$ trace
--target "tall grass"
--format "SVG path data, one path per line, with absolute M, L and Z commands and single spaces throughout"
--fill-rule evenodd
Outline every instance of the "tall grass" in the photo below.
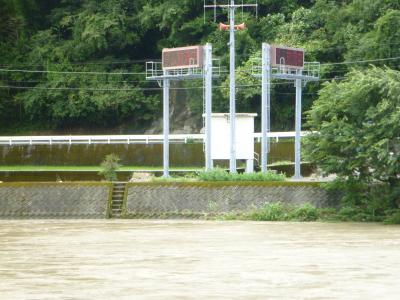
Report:
M 307 203 L 300 207 L 298 207 L 291 205 L 287 205 L 281 202 L 276 202 L 272 203 L 266 203 L 263 207 L 254 210 L 243 217 L 244 219 L 258 221 L 300 221 L 304 222 L 315 221 L 319 219 L 320 214 L 318 209 L 312 205 Z
M 284 174 L 280 174 L 270 171 L 265 172 L 249 173 L 230 173 L 224 170 L 219 168 L 214 169 L 210 171 L 199 172 L 198 178 L 202 181 L 283 181 L 287 178 Z

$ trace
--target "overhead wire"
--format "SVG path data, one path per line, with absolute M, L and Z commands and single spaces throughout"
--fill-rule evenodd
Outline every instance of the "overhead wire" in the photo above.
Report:
M 131 59 L 123 60 L 109 61 L 77 62 L 68 62 L 68 64 L 81 66 L 90 65 L 107 65 L 130 64 L 139 64 L 151 61 L 158 62 L 162 60 L 158 59 L 145 58 L 147 59 Z M 328 50 L 349 49 L 356 49 L 360 47 L 358 45 L 350 46 L 345 46 L 323 47 L 323 49 L 307 49 L 306 52 L 309 53 L 324 51 Z M 44 67 L 47 63 L 40 64 L 20 63 L 15 63 L 13 64 L 0 64 L 0 67 L 5 68 L 3 67 L 18 66 L 31 66 Z M 363 45 L 364 48 L 370 48 L 376 45 L 380 46 L 391 45 L 400 45 L 400 42 L 387 42 L 385 43 L 380 43 L 372 45 Z M 246 57 L 249 55 L 239 55 L 238 56 Z M 51 65 L 59 65 L 59 63 L 54 63 Z
M 27 89 L 50 90 L 75 90 L 98 91 L 158 91 L 163 89 L 161 88 L 122 88 L 124 87 L 116 88 L 101 88 L 79 87 L 51 87 L 31 86 L 33 87 L 23 86 L 1 85 L 0 84 L 0 88 L 5 89 Z M 170 90 L 184 90 L 203 89 L 203 86 L 198 86 L 194 87 L 171 87 Z M 237 89 L 243 88 L 254 87 L 259 87 L 259 84 L 249 84 L 247 85 L 236 85 Z M 335 78 L 323 79 L 317 81 L 319 82 L 334 80 L 342 80 L 348 77 L 336 77 Z M 229 89 L 229 86 L 213 86 L 213 89 Z
M 99 75 L 143 75 L 148 74 L 145 72 L 109 72 L 87 71 L 67 71 L 45 70 L 38 70 L 16 69 L 10 69 L 0 68 L 0 72 L 11 73 L 39 73 L 62 74 L 66 74 Z M 325 63 L 319 64 L 322 66 L 349 65 L 354 64 L 368 63 L 385 61 L 398 60 L 400 59 L 400 56 L 396 57 L 391 57 L 375 59 L 347 61 L 334 63 Z M 221 73 L 227 73 L 228 71 L 221 70 Z M 244 70 L 246 69 L 241 69 Z

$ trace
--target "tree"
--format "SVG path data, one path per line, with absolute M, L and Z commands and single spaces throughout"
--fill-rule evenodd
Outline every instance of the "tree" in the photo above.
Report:
M 325 174 L 335 174 L 347 179 L 368 183 L 377 181 L 389 184 L 392 189 L 398 187 L 400 182 L 400 72 L 387 68 L 372 67 L 365 71 L 352 71 L 344 82 L 333 81 L 326 84 L 319 94 L 319 98 L 315 101 L 311 109 L 307 114 L 309 128 L 317 133 L 309 135 L 305 140 L 306 158 L 320 167 Z
M 229 65 L 228 32 L 219 31 L 212 10 L 206 10 L 205 23 L 203 17 L 203 1 L 185 0 L 0 0 L 0 68 L 38 70 L 114 73 L 119 72 L 136 74 L 120 76 L 73 74 L 50 74 L 0 71 L 0 130 L 22 134 L 21 130 L 46 129 L 53 127 L 62 130 L 73 127 L 88 130 L 93 126 L 123 128 L 128 124 L 136 130 L 141 130 L 159 116 L 161 94 L 159 90 L 146 90 L 157 86 L 144 80 L 144 60 L 160 58 L 162 48 L 209 43 L 213 43 L 213 55 L 221 59 L 222 66 Z M 400 19 L 400 2 L 391 0 L 259 0 L 258 18 L 249 10 L 237 13 L 237 23 L 245 22 L 248 30 L 237 32 L 236 41 L 238 84 L 238 111 L 260 111 L 260 81 L 252 79 L 248 68 L 252 63 L 248 60 L 259 55 L 262 42 L 302 47 L 306 49 L 306 61 L 335 62 L 394 57 L 400 55 L 398 47 Z M 291 84 L 273 84 L 271 108 L 272 126 L 274 130 L 293 130 L 294 116 L 294 90 Z M 321 79 L 346 76 L 352 64 L 325 65 L 321 69 Z M 194 117 L 202 112 L 200 81 L 181 85 L 196 87 L 187 92 L 199 91 L 188 103 Z M 227 111 L 229 104 L 227 90 L 215 88 L 213 95 L 214 111 Z M 307 84 L 303 105 L 306 110 L 315 99 L 315 92 L 321 88 L 318 84 Z M 228 72 L 222 72 L 220 80 L 216 85 L 228 86 Z M 226 12 L 218 11 L 217 22 L 226 22 Z M 391 60 L 389 65 L 393 68 L 397 68 L 399 60 Z M 365 69 L 367 64 L 359 64 L 358 68 Z
M 121 165 L 119 162 L 120 162 L 120 158 L 115 154 L 110 154 L 106 156 L 104 160 L 101 164 L 101 170 L 98 174 L 104 176 L 107 181 L 117 181 L 118 179 L 117 174 L 116 172 L 120 169 Z
M 400 33 L 399 29 L 400 25 L 400 10 L 388 10 L 386 14 L 379 18 L 376 22 L 373 30 L 364 35 L 361 39 L 354 40 L 355 46 L 347 55 L 347 58 L 352 59 L 376 59 L 392 57 L 398 57 L 400 54 L 399 45 Z M 387 64 L 393 68 L 398 68 L 398 61 L 388 61 Z

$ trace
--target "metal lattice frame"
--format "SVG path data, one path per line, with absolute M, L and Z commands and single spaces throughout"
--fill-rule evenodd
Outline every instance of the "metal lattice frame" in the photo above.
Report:
M 163 88 L 163 129 L 164 133 L 163 144 L 163 166 L 164 170 L 163 175 L 165 177 L 169 177 L 169 95 L 169 91 L 170 81 L 177 81 L 188 80 L 203 79 L 205 84 L 205 107 L 206 114 L 205 127 L 205 152 L 206 170 L 210 170 L 212 167 L 211 152 L 211 123 L 212 101 L 212 81 L 213 77 L 219 77 L 220 73 L 220 62 L 212 59 L 212 48 L 211 44 L 207 44 L 204 48 L 204 63 L 203 67 L 184 68 L 166 69 L 162 69 L 162 62 L 146 62 L 146 79 L 148 80 L 157 81 Z M 213 67 L 213 61 L 217 62 L 216 67 Z
M 270 91 L 271 79 L 276 79 L 292 81 L 294 82 L 296 89 L 296 94 L 295 141 L 295 172 L 294 179 L 301 179 L 301 112 L 302 92 L 303 82 L 306 83 L 309 81 L 318 81 L 320 72 L 320 63 L 316 62 L 305 62 L 304 68 L 300 69 L 292 68 L 283 65 L 278 67 L 271 68 L 270 48 L 269 44 L 263 43 L 262 48 L 262 58 L 253 60 L 251 72 L 252 76 L 262 79 L 262 142 L 261 165 L 263 173 L 267 170 L 267 154 L 269 151 L 269 142 L 268 133 L 270 130 Z

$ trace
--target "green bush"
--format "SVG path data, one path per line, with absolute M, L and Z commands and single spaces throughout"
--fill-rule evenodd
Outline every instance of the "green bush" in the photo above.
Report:
M 347 207 L 342 207 L 338 212 L 337 216 L 339 220 L 344 221 L 350 221 L 354 220 L 354 216 L 358 214 L 359 210 L 357 208 L 351 207 L 349 207 L 345 206 Z
M 397 210 L 386 218 L 384 221 L 385 224 L 400 224 L 400 209 Z
M 348 207 L 346 206 L 341 208 L 338 212 L 337 217 L 338 220 L 343 221 L 364 222 L 375 222 L 382 221 L 384 216 L 376 215 L 367 208 L 352 207 Z
M 368 222 L 381 222 L 388 216 L 388 210 L 394 209 L 395 202 L 397 197 L 396 190 L 391 190 L 389 185 L 384 183 L 367 183 L 352 179 L 345 180 L 343 179 L 338 179 L 334 181 L 323 185 L 324 188 L 333 193 L 340 193 L 342 197 L 340 202 L 341 208 L 336 216 L 338 220 L 345 221 Z
M 119 164 L 120 158 L 115 154 L 110 154 L 106 156 L 104 160 L 101 164 L 101 171 L 98 173 L 103 176 L 104 176 L 107 181 L 117 181 L 117 175 L 116 171 L 121 167 L 121 164 Z
M 290 219 L 294 219 L 300 221 L 306 222 L 307 221 L 315 221 L 319 218 L 319 214 L 318 209 L 314 206 L 308 203 L 307 203 L 300 207 L 296 208 L 292 211 L 290 215 Z
M 248 215 L 249 220 L 260 221 L 284 221 L 288 219 L 288 207 L 281 203 L 281 202 L 278 202 L 274 203 L 268 203 L 259 209 L 257 209 L 252 212 Z
M 283 174 L 278 174 L 272 171 L 252 173 L 230 173 L 224 170 L 219 168 L 212 169 L 214 170 L 208 171 L 200 172 L 198 176 L 200 180 L 205 181 L 284 181 L 287 177 Z

